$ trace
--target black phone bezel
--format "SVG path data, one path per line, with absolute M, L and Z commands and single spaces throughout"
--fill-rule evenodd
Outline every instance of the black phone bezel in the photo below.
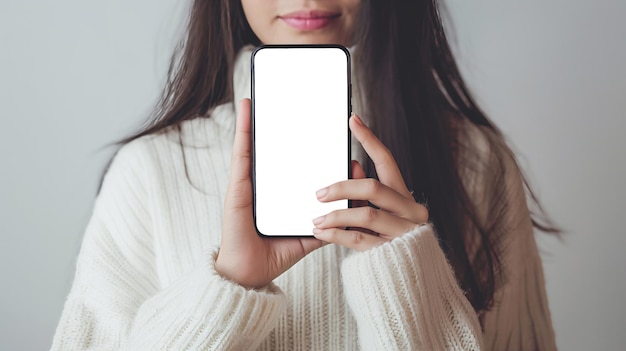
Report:
M 255 79 L 254 62 L 256 54 L 261 50 L 278 48 L 282 49 L 301 48 L 333 48 L 342 50 L 345 53 L 347 61 L 347 85 L 348 93 L 346 127 L 348 135 L 347 141 L 347 168 L 348 170 L 347 179 L 352 179 L 351 154 L 351 132 L 348 124 L 352 111 L 352 88 L 351 65 L 351 56 L 349 51 L 345 46 L 334 44 L 266 44 L 255 47 L 251 54 L 250 63 L 251 85 L 251 146 L 252 160 L 251 169 L 252 191 L 252 213 L 255 230 L 259 236 L 266 238 L 309 238 L 314 236 L 312 235 L 269 235 L 261 233 L 257 227 L 256 212 L 256 179 L 255 175 L 256 171 L 255 126 Z M 348 208 L 352 208 L 352 200 L 348 200 Z

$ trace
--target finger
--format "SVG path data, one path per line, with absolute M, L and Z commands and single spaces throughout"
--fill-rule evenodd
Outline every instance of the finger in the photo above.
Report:
M 314 228 L 314 236 L 318 239 L 326 242 L 333 243 L 359 251 L 364 251 L 380 245 L 388 241 L 387 240 L 377 236 L 371 235 L 355 230 L 345 230 L 337 228 L 324 229 Z
M 358 161 L 354 160 L 351 161 L 352 173 L 352 179 L 361 179 L 366 178 L 366 175 L 363 169 Z M 368 206 L 368 202 L 365 200 L 352 200 L 352 206 L 350 207 L 359 207 Z
M 362 167 L 358 161 L 354 160 L 351 161 L 352 173 L 352 179 L 361 179 L 366 178 L 366 175 Z
M 233 149 L 231 160 L 230 180 L 235 182 L 242 181 L 246 181 L 250 179 L 251 159 L 251 154 L 250 101 L 249 99 L 241 99 L 240 104 L 239 113 L 237 117 Z
M 383 237 L 388 238 L 393 238 L 401 235 L 413 229 L 417 224 L 382 210 L 375 209 L 371 207 L 360 207 L 333 211 L 324 216 L 319 217 L 313 220 L 313 224 L 318 228 L 325 229 L 336 227 L 340 228 L 351 227 L 360 227 L 368 229 L 378 233 Z
M 406 185 L 394 158 L 390 151 L 374 134 L 355 113 L 349 120 L 350 128 L 353 134 L 361 144 L 374 163 L 378 177 L 382 183 L 390 187 L 395 190 L 403 196 L 408 198 L 413 199 L 411 194 Z
M 252 205 L 252 187 L 250 178 L 251 164 L 250 103 L 250 99 L 243 99 L 240 103 L 239 113 L 237 117 L 236 126 L 230 170 L 230 175 L 225 202 L 227 208 L 243 209 L 247 212 Z
M 329 202 L 343 199 L 360 200 L 366 200 L 383 209 L 415 223 L 425 223 L 428 219 L 428 212 L 425 207 L 417 203 L 411 198 L 406 198 L 393 189 L 372 178 L 356 179 L 343 181 L 335 183 L 317 192 L 319 201 L 324 202 Z
M 278 262 L 278 266 L 288 268 L 313 251 L 325 245 L 326 243 L 314 237 L 298 238 L 290 238 L 282 237 L 280 238 L 263 238 L 271 247 L 270 252 L 275 253 L 275 261 Z
M 305 254 L 306 255 L 307 255 L 313 251 L 324 246 L 329 243 L 320 240 L 316 238 L 301 238 L 300 241 Z

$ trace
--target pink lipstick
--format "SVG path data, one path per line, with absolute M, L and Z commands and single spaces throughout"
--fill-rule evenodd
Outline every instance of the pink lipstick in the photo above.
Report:
M 305 31 L 316 30 L 323 28 L 330 24 L 336 18 L 340 17 L 341 13 L 315 10 L 307 10 L 303 11 L 299 11 L 280 16 L 281 19 L 288 25 L 296 29 Z

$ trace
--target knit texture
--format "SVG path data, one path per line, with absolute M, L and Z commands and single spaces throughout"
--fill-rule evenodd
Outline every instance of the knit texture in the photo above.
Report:
M 368 340 L 361 349 L 374 350 L 479 350 L 480 330 L 473 308 L 460 291 L 453 273 L 447 263 L 430 226 L 426 225 L 416 228 L 412 231 L 390 242 L 363 253 L 356 253 L 345 259 L 342 267 L 345 295 L 357 321 L 360 340 Z
M 556 350 L 545 291 L 542 267 L 518 174 L 511 183 L 512 205 L 520 209 L 511 220 L 512 226 L 503 263 L 509 278 L 507 284 L 497 291 L 495 308 L 479 318 L 456 281 L 431 225 L 422 225 L 384 245 L 359 253 L 334 245 L 328 245 L 311 253 L 263 289 L 249 290 L 221 277 L 213 268 L 220 240 L 222 215 L 234 134 L 235 105 L 229 102 L 214 109 L 209 118 L 201 117 L 183 122 L 180 136 L 172 131 L 140 138 L 122 147 L 113 160 L 95 204 L 77 260 L 76 273 L 52 345 L 53 350 L 437 350 Z M 246 47 L 238 57 L 234 76 L 236 100 L 250 95 L 249 65 L 250 50 Z M 353 144 L 356 159 L 363 158 L 359 145 Z

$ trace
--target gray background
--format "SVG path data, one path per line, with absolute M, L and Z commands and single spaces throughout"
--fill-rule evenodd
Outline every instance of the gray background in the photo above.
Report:
M 172 0 L 44 1 L 3 0 L 0 4 L 0 268 L 0 348 L 14 350 L 48 349 L 73 277 L 74 262 L 92 207 L 98 178 L 113 149 L 101 147 L 136 128 L 159 95 L 174 42 L 181 29 L 186 5 Z M 624 278 L 626 239 L 622 225 L 626 204 L 626 157 L 620 136 L 626 132 L 626 64 L 626 3 L 615 0 L 525 1 L 506 2 L 449 0 L 448 4 L 455 21 L 460 65 L 483 108 L 507 134 L 531 180 L 553 218 L 567 230 L 563 244 L 545 235 L 537 235 L 544 256 L 548 292 L 559 346 L 562 350 L 621 349 L 626 342 L 626 302 L 626 283 Z

